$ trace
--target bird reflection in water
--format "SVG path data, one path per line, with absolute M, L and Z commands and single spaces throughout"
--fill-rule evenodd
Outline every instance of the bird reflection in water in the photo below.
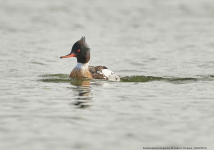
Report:
M 77 87 L 74 90 L 73 88 L 75 95 L 74 100 L 75 98 L 75 102 L 72 103 L 72 105 L 74 105 L 78 107 L 79 108 L 87 108 L 91 106 L 90 103 L 92 101 L 92 97 L 90 84 L 90 80 L 73 80 L 72 79 L 71 84 Z

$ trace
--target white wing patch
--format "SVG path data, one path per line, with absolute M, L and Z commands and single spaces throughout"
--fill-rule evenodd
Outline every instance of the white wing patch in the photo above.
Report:
M 104 75 L 105 77 L 103 78 L 108 78 L 108 80 L 115 81 L 120 81 L 120 79 L 115 73 L 110 70 L 106 69 L 101 69 L 101 73 L 100 71 L 99 73 Z

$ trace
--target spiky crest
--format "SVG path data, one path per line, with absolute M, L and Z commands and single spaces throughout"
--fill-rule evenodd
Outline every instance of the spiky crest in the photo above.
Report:
M 85 37 L 82 37 L 78 42 L 84 45 L 85 47 L 90 49 L 88 45 L 85 40 Z

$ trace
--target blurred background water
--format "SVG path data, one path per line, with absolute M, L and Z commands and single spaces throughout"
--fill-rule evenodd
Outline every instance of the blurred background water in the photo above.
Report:
M 155 0 L 116 0 L 102 1 L 94 0 L 86 1 L 80 0 L 76 1 L 70 0 L 53 1 L 43 0 L 9 0 L 5 1 L 0 0 L 0 101 L 0 150 L 52 150 L 83 149 L 104 150 L 115 149 L 119 150 L 142 149 L 147 146 L 204 146 L 211 150 L 214 146 L 213 142 L 214 134 L 214 91 L 214 4 L 212 0 L 167 0 L 163 1 Z M 93 80 L 84 82 L 72 81 L 68 79 L 69 74 L 76 64 L 76 58 L 59 60 L 60 56 L 68 54 L 72 45 L 84 35 L 88 44 L 91 48 L 91 58 L 90 65 L 105 65 L 121 77 L 123 82 L 112 82 L 100 80 Z

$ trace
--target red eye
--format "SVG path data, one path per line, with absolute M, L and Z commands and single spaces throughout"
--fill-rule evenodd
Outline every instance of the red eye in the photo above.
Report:
M 80 52 L 80 49 L 78 49 L 77 52 Z

